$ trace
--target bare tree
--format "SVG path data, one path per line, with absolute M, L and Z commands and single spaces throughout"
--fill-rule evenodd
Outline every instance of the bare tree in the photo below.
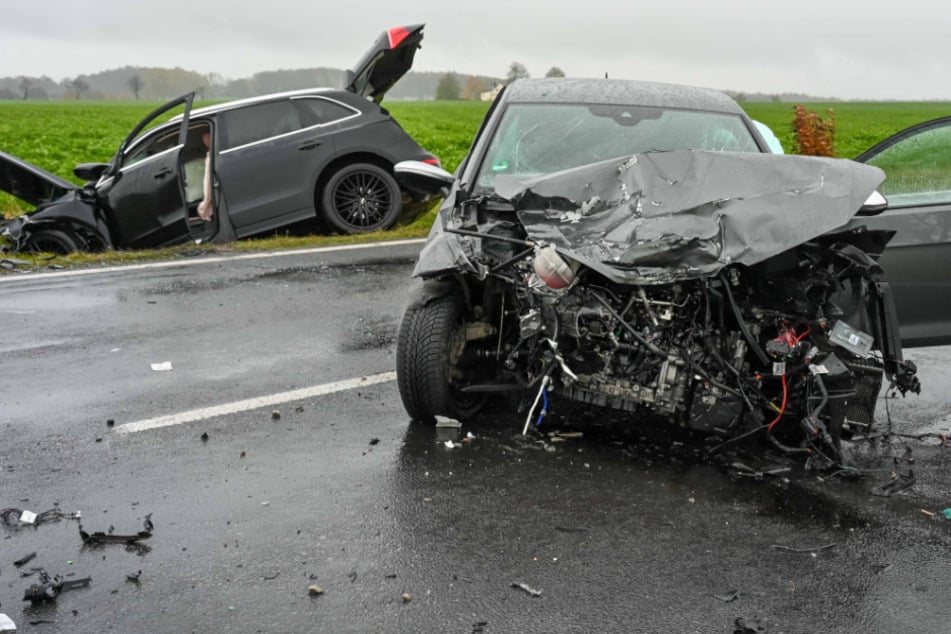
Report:
M 551 77 L 562 78 L 566 76 L 564 71 L 559 67 L 553 66 L 546 72 L 545 77 Z
M 144 85 L 144 82 L 141 76 L 137 72 L 129 77 L 128 84 L 133 93 L 136 100 L 139 100 L 141 91 Z
M 82 93 L 89 89 L 89 85 L 85 78 L 80 76 L 66 81 L 66 85 L 72 92 L 76 100 L 80 99 Z
M 525 66 L 518 62 L 513 61 L 510 66 L 509 70 L 506 77 L 505 83 L 509 84 L 518 79 L 528 78 L 530 76 Z
M 28 99 L 30 89 L 33 83 L 31 78 L 24 76 L 19 76 L 19 86 L 23 96 L 24 100 Z

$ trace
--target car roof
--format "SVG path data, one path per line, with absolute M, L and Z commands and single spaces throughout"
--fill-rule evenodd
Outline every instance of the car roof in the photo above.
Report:
M 713 89 L 676 84 L 630 80 L 608 79 L 541 78 L 516 80 L 505 89 L 502 99 L 507 102 L 589 103 L 635 105 L 686 109 L 746 115 L 736 102 L 724 93 Z
M 342 93 L 349 94 L 342 90 L 331 88 L 311 88 L 275 93 L 220 103 L 192 110 L 189 117 L 205 116 L 232 109 L 283 98 L 312 95 L 331 96 L 337 96 Z M 181 121 L 183 115 L 179 114 L 169 120 L 169 122 Z

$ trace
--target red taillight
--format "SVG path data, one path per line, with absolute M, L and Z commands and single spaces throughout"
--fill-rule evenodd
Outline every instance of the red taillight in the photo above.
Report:
M 435 157 L 431 157 L 433 158 L 422 159 L 422 161 L 421 162 L 439 167 L 441 167 L 441 163 L 439 159 Z
M 388 30 L 387 33 L 389 40 L 390 49 L 396 48 L 404 39 L 410 35 L 410 31 L 404 27 L 395 27 Z

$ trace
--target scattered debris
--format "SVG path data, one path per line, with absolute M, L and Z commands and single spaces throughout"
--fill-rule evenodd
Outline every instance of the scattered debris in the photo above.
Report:
M 920 509 L 922 513 L 930 517 L 934 517 L 935 515 L 935 513 L 931 511 L 924 509 Z
M 354 583 L 358 577 L 358 573 L 354 570 L 349 573 L 348 572 L 348 577 L 351 583 Z
M 404 603 L 408 603 L 412 600 L 412 596 L 410 593 L 406 593 L 404 592 L 401 596 L 402 599 Z
M 271 414 L 271 419 L 274 420 L 278 420 L 281 418 L 281 414 L 279 410 L 273 410 Z
M 152 521 L 151 522 L 152 513 L 148 513 L 145 517 L 143 522 L 144 530 L 150 533 L 154 530 L 154 525 Z
M 302 406 L 298 406 L 295 408 L 295 412 L 298 413 L 303 413 L 304 411 L 304 407 Z
M 447 440 L 444 442 L 444 446 L 449 449 L 451 449 L 458 448 L 463 446 L 462 443 L 458 443 L 451 440 Z
M 534 598 L 541 597 L 542 591 L 533 588 L 522 582 L 512 582 L 511 587 L 520 589 Z
M 308 588 L 308 593 L 312 596 L 318 596 L 323 594 L 324 592 L 323 588 L 318 585 L 310 585 Z
M 741 618 L 737 618 L 734 622 L 735 629 L 734 629 L 733 634 L 756 634 L 765 631 L 765 626 L 761 624 L 760 619 L 756 618 L 751 619 L 749 624 L 747 624 L 747 619 Z
M 201 441 L 203 442 L 207 442 L 209 440 L 209 436 L 206 431 L 200 436 Z
M 281 573 L 278 571 L 272 574 L 268 574 L 262 575 L 263 579 L 269 581 L 277 579 Z
M 24 594 L 23 601 L 29 601 L 33 604 L 55 600 L 60 593 L 77 588 L 87 587 L 91 581 L 91 577 L 73 580 L 65 580 L 60 576 L 55 576 L 51 578 L 45 571 L 40 571 L 39 584 L 31 584 Z
M 458 429 L 462 427 L 462 423 L 456 419 L 439 415 L 435 416 L 436 421 L 435 428 L 447 428 Z
M 583 437 L 583 432 L 563 432 L 559 431 L 554 433 L 554 437 L 565 439 L 579 439 Z
M 25 524 L 37 526 L 44 523 L 55 522 L 64 519 L 81 519 L 81 512 L 67 513 L 62 512 L 56 505 L 54 508 L 40 513 L 35 513 L 31 511 L 10 507 L 0 510 L 0 519 L 7 527 L 19 527 Z
M 890 481 L 871 490 L 871 494 L 882 497 L 889 497 L 906 490 L 910 488 L 916 483 L 916 479 L 912 470 L 909 469 L 908 474 L 902 474 L 892 473 Z
M 775 544 L 771 546 L 774 549 L 797 553 L 812 553 L 830 549 L 838 545 L 835 543 L 831 543 L 826 545 L 809 548 L 798 548 Z
M 14 566 L 18 568 L 21 567 L 27 563 L 32 560 L 37 556 L 37 552 L 33 552 L 13 562 Z
M 371 446 L 374 446 L 378 444 L 380 442 L 379 438 L 371 438 L 369 442 L 370 447 Z
M 739 595 L 738 590 L 732 590 L 726 594 L 718 595 L 714 595 L 715 598 L 726 603 L 732 602 L 738 599 Z
M 7 614 L 0 613 L 0 633 L 6 634 L 7 633 L 15 633 L 17 630 L 15 622 L 6 615 Z
M 246 451 L 241 451 L 238 457 L 242 459 L 246 457 Z
M 741 462 L 736 461 L 730 465 L 733 474 L 742 477 L 750 477 L 758 480 L 762 480 L 767 476 L 778 476 L 792 471 L 791 467 L 785 466 L 767 470 L 757 470 Z
M 100 531 L 91 534 L 84 531 L 80 524 L 79 531 L 84 544 L 91 545 L 114 543 L 133 544 L 142 540 L 149 539 L 153 534 L 149 531 L 140 531 L 135 534 L 117 535 Z
M 126 581 L 137 585 L 140 584 L 140 577 L 142 573 L 142 570 L 139 570 L 135 573 L 131 573 L 126 575 Z
M 474 622 L 473 627 L 472 634 L 483 634 L 485 626 L 486 628 L 489 622 L 485 621 L 479 621 L 475 623 Z
M 945 518 L 946 519 L 951 520 L 951 508 L 947 508 L 943 510 L 943 514 Z
M 153 371 L 159 372 L 172 371 L 173 367 L 171 361 L 164 361 L 166 362 L 152 363 L 150 366 Z

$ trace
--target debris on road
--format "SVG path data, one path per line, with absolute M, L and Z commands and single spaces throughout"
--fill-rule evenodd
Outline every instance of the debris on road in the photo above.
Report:
M 281 414 L 279 410 L 273 410 L 271 414 L 271 419 L 274 420 L 278 420 L 281 418 Z
M 207 442 L 209 440 L 209 436 L 206 431 L 200 436 L 201 441 L 203 442 Z
M 126 581 L 137 585 L 140 584 L 140 577 L 142 573 L 142 570 L 139 570 L 135 573 L 131 573 L 126 575 Z
M 783 545 L 773 544 L 772 548 L 789 552 L 800 553 L 813 553 L 833 548 L 839 544 L 836 543 L 830 543 L 830 544 L 809 548 L 797 548 Z
M 738 599 L 739 595 L 738 590 L 732 590 L 725 594 L 719 595 L 714 595 L 714 599 L 715 598 L 726 603 L 732 602 Z
M 444 446 L 449 449 L 451 449 L 458 448 L 463 446 L 462 443 L 458 443 L 451 440 L 447 440 L 444 442 Z
M 14 566 L 18 568 L 21 567 L 33 559 L 37 556 L 37 552 L 33 552 L 13 562 Z
M 323 594 L 324 590 L 320 586 L 316 585 L 310 585 L 308 588 L 308 593 L 312 596 L 318 596 Z
M 117 535 L 100 531 L 89 534 L 84 530 L 81 524 L 79 530 L 83 543 L 89 545 L 94 545 L 110 543 L 134 544 L 142 540 L 149 539 L 152 535 L 151 531 L 146 530 L 140 531 L 135 534 Z M 147 523 L 152 524 L 147 518 Z
M 462 424 L 461 422 L 453 418 L 448 417 L 439 415 L 435 416 L 436 421 L 435 428 L 451 428 L 456 429 L 461 428 Z
M 872 495 L 883 497 L 889 497 L 906 490 L 915 485 L 916 481 L 913 471 L 909 469 L 907 474 L 892 473 L 890 481 L 882 485 L 876 487 L 871 490 Z
M 0 633 L 4 634 L 11 633 L 15 633 L 17 630 L 15 622 L 11 619 L 6 614 L 0 613 Z
M 371 446 L 374 446 L 378 444 L 380 442 L 379 438 L 371 438 L 369 442 L 370 447 Z
M 172 371 L 173 369 L 172 364 L 169 360 L 164 362 L 153 363 L 152 362 L 150 366 L 153 371 L 159 372 Z
M 943 510 L 943 514 L 945 518 L 946 519 L 951 520 L 951 508 L 947 508 Z
M 404 603 L 409 603 L 412 599 L 412 595 L 409 593 L 402 593 L 401 597 Z
M 522 582 L 512 582 L 511 587 L 520 589 L 534 598 L 542 597 L 542 591 L 533 588 Z
M 734 622 L 734 629 L 733 634 L 755 634 L 765 631 L 765 627 L 760 622 L 758 618 L 751 619 L 749 624 L 747 624 L 747 619 L 741 618 L 737 618 Z
M 930 517 L 934 517 L 935 513 L 926 509 L 920 509 L 921 512 L 926 515 Z
M 44 571 L 40 571 L 39 584 L 31 584 L 24 594 L 23 601 L 29 601 L 33 604 L 55 600 L 59 594 L 69 590 L 86 587 L 92 582 L 90 577 L 72 580 L 65 580 L 59 575 L 51 577 Z
M 0 519 L 6 526 L 16 528 L 26 525 L 32 525 L 37 526 L 44 523 L 60 521 L 62 519 L 81 519 L 81 512 L 77 511 L 73 513 L 65 513 L 60 510 L 57 505 L 53 508 L 39 513 L 35 513 L 31 511 L 10 507 L 0 510 Z

